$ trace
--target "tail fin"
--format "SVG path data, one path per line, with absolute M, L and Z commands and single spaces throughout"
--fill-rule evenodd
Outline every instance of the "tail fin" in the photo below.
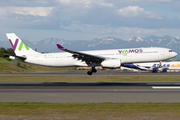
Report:
M 25 56 L 33 54 L 41 54 L 37 52 L 32 49 L 25 43 L 14 33 L 6 33 L 7 37 L 8 38 L 11 45 L 17 57 L 18 56 Z

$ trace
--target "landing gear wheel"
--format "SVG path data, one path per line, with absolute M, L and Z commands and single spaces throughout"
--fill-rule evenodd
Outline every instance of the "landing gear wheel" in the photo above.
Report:
M 90 70 L 95 73 L 98 71 L 95 69 Z
M 90 71 L 87 72 L 88 75 L 92 75 L 92 72 Z

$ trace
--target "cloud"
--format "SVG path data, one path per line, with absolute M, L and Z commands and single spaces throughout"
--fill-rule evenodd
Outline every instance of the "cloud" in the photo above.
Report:
M 174 27 L 180 27 L 174 24 L 179 22 L 179 19 L 173 20 L 176 22 L 171 22 L 173 21 L 168 19 L 164 15 L 165 13 L 154 11 L 158 9 L 150 9 L 142 5 L 137 5 L 141 2 L 146 3 L 142 0 L 124 0 L 120 1 L 102 0 L 50 0 L 33 0 L 29 2 L 29 5 L 27 0 L 17 0 L 18 5 L 12 0 L 8 0 L 11 1 L 9 5 L 15 4 L 15 6 L 7 6 L 7 1 L 5 6 L 0 7 L 0 17 L 1 15 L 0 23 L 5 23 L 0 26 L 5 26 L 9 24 L 15 27 L 20 24 L 21 28 L 44 29 L 67 30 L 72 31 L 76 30 L 81 32 L 86 27 L 85 24 L 91 25 L 98 29 L 100 33 L 113 33 L 109 31 L 117 32 L 123 30 L 127 32 L 120 32 L 126 34 L 131 29 L 124 29 L 129 28 L 135 29 L 140 33 L 142 33 L 144 28 L 146 31 L 153 32 L 148 29 L 153 29 Z M 154 0 L 147 0 L 148 2 L 157 3 L 168 2 L 171 0 L 156 0 L 160 2 L 157 2 Z M 131 6 L 127 6 L 127 2 L 132 3 Z M 102 29 L 99 28 L 100 25 Z M 117 27 L 122 29 L 117 29 Z M 142 28 L 138 30 L 137 28 Z M 0 0 L 0 4 L 2 3 Z
M 39 6 L 44 7 L 50 6 L 55 3 L 54 2 L 53 0 L 7 0 L 5 1 L 1 0 L 0 3 L 1 8 L 3 6 L 11 6 L 22 7 L 26 6 L 27 7 L 41 7 Z
M 51 12 L 53 8 L 54 7 L 34 7 L 36 8 L 32 7 L 19 7 L 14 9 L 14 13 L 25 15 L 41 16 L 48 16 Z
M 140 2 L 138 1 L 143 2 L 141 1 L 148 2 L 146 1 L 151 2 L 171 2 L 173 0 L 145 0 L 147 1 L 141 0 L 128 0 L 130 1 L 134 1 L 138 2 L 136 1 Z
M 138 6 L 127 6 L 129 7 L 125 7 L 123 8 L 118 10 L 119 14 L 124 17 L 136 17 L 137 16 L 151 18 L 155 18 L 160 20 L 163 18 L 158 15 L 156 14 L 158 13 L 146 11 L 142 8 L 141 8 Z
M 105 0 L 95 0 L 97 1 L 93 0 L 56 0 L 58 1 L 62 4 L 69 5 L 74 5 L 72 6 L 80 5 L 82 9 L 83 8 L 88 8 L 93 6 L 104 7 L 113 7 L 115 6 L 111 3 L 105 2 Z
M 148 34 L 152 34 L 156 32 L 156 30 L 154 29 L 147 29 L 143 28 L 131 27 L 124 27 L 116 29 L 117 34 L 118 33 L 129 34 L 142 34 L 140 35 Z
M 26 15 L 39 16 L 44 17 L 49 15 L 54 8 L 52 7 L 0 7 L 0 12 L 1 10 L 0 15 L 3 16 L 1 15 L 16 14 Z
M 110 3 L 103 2 L 99 4 L 99 6 L 108 7 L 113 7 L 115 6 L 111 3 Z
M 75 3 L 82 4 L 91 4 L 91 0 L 56 0 L 64 4 L 71 4 Z
M 22 7 L 8 6 L 6 7 L 0 7 L 0 14 L 1 18 L 0 20 L 1 24 L 0 27 L 18 28 L 25 29 L 42 29 L 46 30 L 51 29 L 62 29 L 61 25 L 58 24 L 58 22 L 62 22 L 56 17 L 53 17 L 52 12 L 54 11 L 54 7 Z
M 84 26 L 83 30 L 81 32 L 97 33 L 100 34 L 109 34 L 107 33 L 115 34 L 113 33 L 118 34 L 132 34 L 143 35 L 156 33 L 156 29 L 139 28 L 137 27 L 114 27 L 99 25 L 93 25 L 86 24 L 82 25 Z
M 121 15 L 125 17 L 131 17 L 138 16 L 142 14 L 146 14 L 146 13 L 143 8 L 139 8 L 138 6 L 129 6 L 122 9 L 119 9 L 120 16 Z
M 94 38 L 99 35 L 104 36 L 113 36 L 144 35 L 155 34 L 159 32 L 158 29 L 180 29 L 180 19 L 179 15 L 180 7 L 179 8 L 180 3 L 179 0 L 4 0 L 0 0 L 0 27 L 3 28 L 28 29 L 29 31 L 34 30 L 43 30 L 41 31 L 52 30 L 68 33 L 67 36 L 72 33 L 84 36 L 95 35 L 91 37 Z
M 81 4 L 83 8 L 84 7 L 90 7 L 91 3 L 91 0 L 56 0 L 58 1 L 62 4 L 68 5 L 77 4 L 75 5 L 80 4 Z
M 180 6 L 179 8 L 180 4 L 180 1 L 175 1 L 177 2 L 173 2 L 172 5 L 172 9 L 177 12 L 180 12 Z

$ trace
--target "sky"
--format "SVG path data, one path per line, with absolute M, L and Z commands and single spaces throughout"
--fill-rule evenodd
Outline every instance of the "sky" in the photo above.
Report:
M 122 39 L 128 39 L 134 36 L 141 37 L 146 37 L 152 35 L 161 36 L 168 35 L 174 37 L 180 36 L 180 0 L 0 0 L 0 41 L 4 41 L 7 39 L 5 33 L 15 33 L 21 38 L 31 41 L 38 41 L 47 38 L 60 38 L 70 40 L 91 40 L 97 38 L 112 37 L 116 37 Z

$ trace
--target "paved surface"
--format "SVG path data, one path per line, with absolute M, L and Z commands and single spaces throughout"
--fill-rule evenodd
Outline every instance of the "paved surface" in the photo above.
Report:
M 111 102 L 180 102 L 180 83 L 170 83 L 172 82 L 166 83 L 137 83 L 115 82 L 92 82 L 86 83 L 74 82 L 76 83 L 68 82 L 51 82 L 37 83 L 39 82 L 29 83 L 25 82 L 11 83 L 1 82 L 0 85 L 0 102 L 43 102 L 54 103 L 58 102 L 65 103 L 88 103 Z M 160 87 L 165 87 L 163 88 Z
M 2 82 L 0 85 L 0 102 L 47 102 L 51 103 L 60 102 L 65 103 L 63 102 L 76 103 L 83 103 L 114 102 L 180 102 L 180 83 L 124 83 L 126 82 L 120 83 L 99 82 L 97 83 L 74 83 L 58 82 L 30 83 L 23 82 L 17 83 L 8 83 Z M 86 70 L 78 70 L 74 71 L 61 71 L 49 72 L 27 73 L 15 73 L 17 74 L 0 73 L 0 76 L 87 76 Z M 102 70 L 92 75 L 95 76 L 180 76 L 180 73 L 153 73 L 143 72 L 139 73 L 135 72 L 124 72 L 112 70 L 108 71 Z M 155 88 L 163 86 L 167 88 Z
M 0 73 L 0 76 L 88 76 L 87 73 L 88 70 L 75 70 L 73 71 L 58 71 L 44 72 L 28 73 Z M 93 74 L 93 76 L 180 76 L 180 72 L 164 73 L 159 73 L 143 72 L 140 73 L 136 72 L 125 72 L 113 70 L 99 70 L 98 72 Z

